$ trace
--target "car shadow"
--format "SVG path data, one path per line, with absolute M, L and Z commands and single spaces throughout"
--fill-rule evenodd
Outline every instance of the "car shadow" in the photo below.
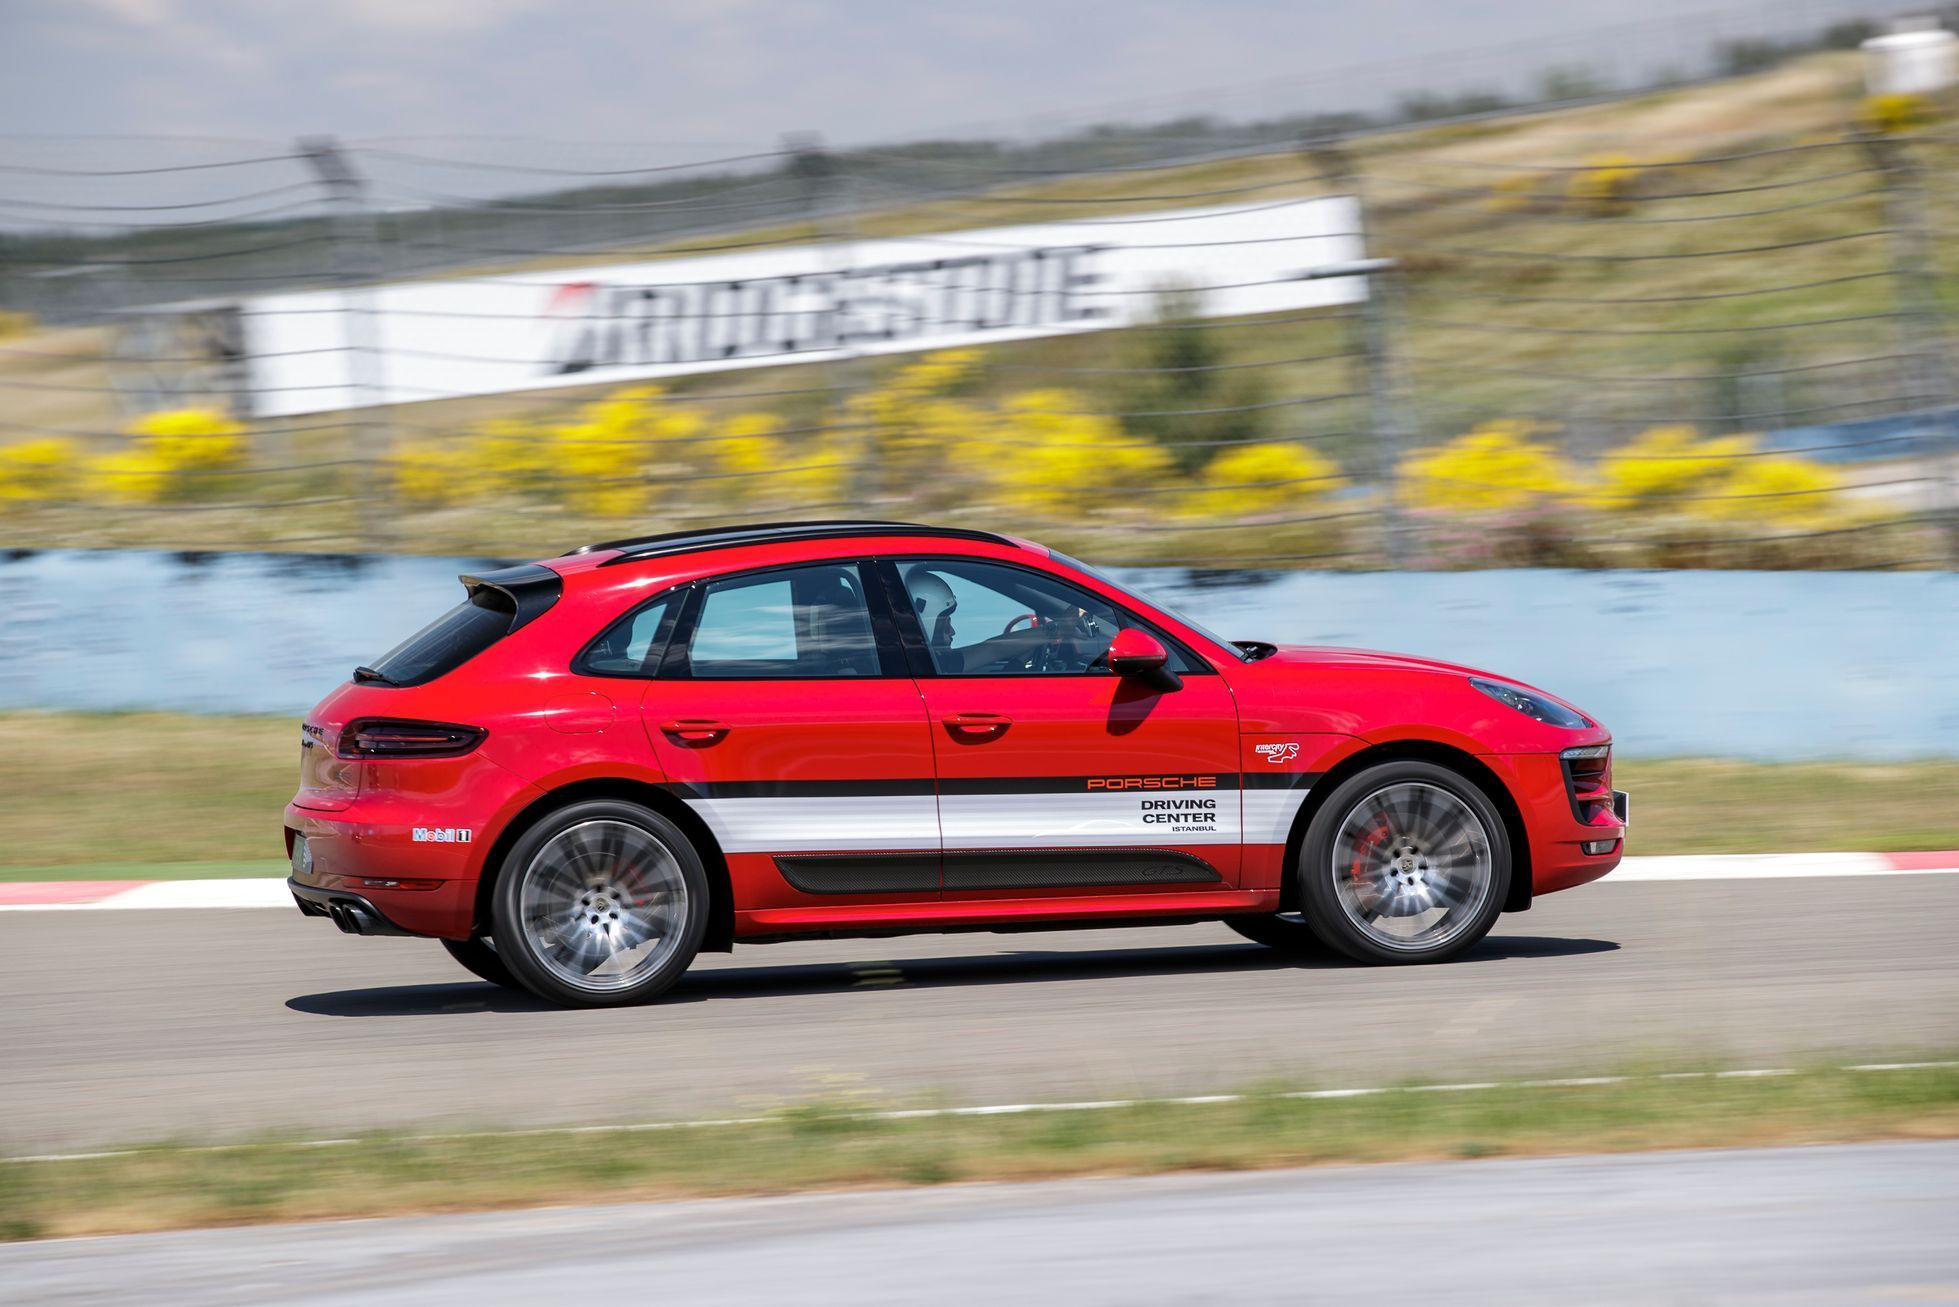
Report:
M 860 961 L 715 966 L 691 971 L 660 1001 L 661 1005 L 739 998 L 786 997 L 857 990 L 940 988 L 1223 973 L 1357 969 L 1359 965 L 1326 953 L 1297 957 L 1251 943 L 1120 949 L 1032 949 L 965 956 L 882 958 L 869 946 Z M 459 1015 L 550 1011 L 555 1006 L 528 994 L 483 983 L 383 986 L 302 995 L 286 1001 L 286 1008 L 304 1014 L 344 1017 Z M 1577 956 L 1618 950 L 1617 942 L 1595 939 L 1505 935 L 1489 937 L 1446 966 L 1461 966 L 1508 960 Z

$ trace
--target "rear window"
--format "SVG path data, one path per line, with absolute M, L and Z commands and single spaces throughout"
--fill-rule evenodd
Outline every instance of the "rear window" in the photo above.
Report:
M 486 649 L 512 630 L 517 611 L 515 599 L 501 590 L 486 586 L 476 589 L 466 601 L 449 610 L 371 665 L 388 683 L 413 686 L 446 674 Z

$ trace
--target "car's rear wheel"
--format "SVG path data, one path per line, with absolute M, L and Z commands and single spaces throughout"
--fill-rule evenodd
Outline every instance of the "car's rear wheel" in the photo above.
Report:
M 675 983 L 697 953 L 706 927 L 709 889 L 701 859 L 684 833 L 672 821 L 641 805 L 615 800 L 593 800 L 572 804 L 549 815 L 519 838 L 506 856 L 491 901 L 498 955 L 525 987 L 548 1000 L 575 1006 L 613 1006 L 650 1001 Z
M 441 939 L 442 945 L 452 958 L 478 978 L 502 987 L 521 990 L 525 987 L 512 974 L 487 937 L 474 937 L 467 940 Z
M 1379 764 L 1350 777 L 1331 794 L 1309 825 L 1296 870 L 1304 919 L 1326 944 L 1358 960 L 1388 963 L 1432 962 L 1453 956 L 1485 937 L 1500 915 L 1512 873 L 1510 844 L 1502 818 L 1483 789 L 1458 772 L 1429 762 L 1401 761 Z

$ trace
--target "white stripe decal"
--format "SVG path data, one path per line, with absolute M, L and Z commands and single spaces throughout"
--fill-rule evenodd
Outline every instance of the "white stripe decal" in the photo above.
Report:
M 947 848 L 1142 846 L 1233 844 L 1240 840 L 1240 797 L 1237 790 L 1189 791 L 942 795 L 939 800 L 940 819 Z
M 690 798 L 686 802 L 706 822 L 724 851 L 738 853 L 843 850 L 937 850 L 940 840 L 937 802 L 930 794 L 803 797 Z
M 1248 844 L 1285 844 L 1289 838 L 1294 821 L 1309 792 L 1306 787 L 1286 789 L 1248 789 L 1243 792 L 1243 817 L 1244 841 Z

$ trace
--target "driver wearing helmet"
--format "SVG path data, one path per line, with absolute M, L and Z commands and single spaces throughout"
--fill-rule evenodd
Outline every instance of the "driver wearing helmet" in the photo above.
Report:
M 905 584 L 920 625 L 926 634 L 929 647 L 936 666 L 942 672 L 956 673 L 963 670 L 963 656 L 952 648 L 955 632 L 951 619 L 958 606 L 958 601 L 949 584 L 941 577 L 924 566 L 918 566 L 905 573 Z

